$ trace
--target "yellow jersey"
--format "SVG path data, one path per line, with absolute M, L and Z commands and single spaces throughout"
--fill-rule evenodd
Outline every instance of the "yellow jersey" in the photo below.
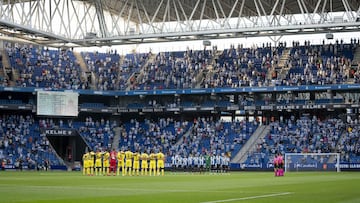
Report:
M 126 160 L 131 160 L 133 157 L 133 153 L 132 152 L 128 150 L 128 151 L 125 152 L 125 156 Z
M 124 161 L 125 157 L 125 153 L 123 151 L 119 151 L 117 154 L 117 157 L 118 161 Z
M 141 160 L 143 161 L 147 161 L 149 159 L 149 155 L 146 153 L 142 153 L 140 157 Z
M 140 154 L 136 152 L 136 153 L 133 154 L 133 157 L 134 161 L 139 161 L 140 159 Z
M 100 152 L 96 152 L 96 159 L 101 159 L 102 157 L 102 153 Z
M 94 166 L 94 162 L 95 154 L 94 152 L 89 152 L 88 155 L 88 161 L 89 167 L 93 167 Z
M 103 161 L 109 161 L 110 155 L 110 153 L 108 152 L 104 152 L 103 157 Z
M 157 153 L 156 156 L 158 161 L 164 161 L 165 155 L 161 152 Z
M 88 155 L 88 161 L 94 161 L 95 153 L 93 152 L 89 152 Z
M 82 156 L 83 161 L 89 160 L 88 159 L 88 153 L 83 154 L 83 158 Z
M 156 161 L 157 157 L 157 155 L 153 153 L 151 153 L 149 157 L 150 157 L 150 161 Z
M 89 159 L 90 155 L 89 153 L 85 153 L 83 156 L 83 166 L 84 168 L 88 168 L 90 166 L 90 162 L 89 164 L 90 161 L 90 157 Z

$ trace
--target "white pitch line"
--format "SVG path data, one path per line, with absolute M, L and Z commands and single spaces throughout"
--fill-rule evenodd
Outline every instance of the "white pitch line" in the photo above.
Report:
M 283 193 L 278 193 L 265 195 L 253 196 L 238 198 L 229 199 L 221 200 L 212 201 L 202 202 L 200 203 L 213 203 L 228 202 L 242 200 L 246 200 L 262 198 L 278 196 L 280 196 L 292 194 L 291 192 L 285 192 Z

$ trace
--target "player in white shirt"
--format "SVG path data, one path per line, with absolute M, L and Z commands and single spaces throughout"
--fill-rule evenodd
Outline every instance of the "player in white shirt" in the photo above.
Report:
M 190 154 L 187 160 L 187 167 L 189 172 L 192 172 L 193 170 L 193 156 Z
M 175 171 L 177 164 L 177 155 L 173 155 L 171 158 L 171 171 L 174 172 L 175 172 Z
M 229 173 L 228 172 L 230 168 L 229 164 L 230 166 L 230 157 L 226 155 L 225 155 L 223 160 L 223 164 L 224 168 L 223 169 L 225 173 Z
M 210 171 L 213 172 L 216 170 L 216 157 L 217 156 L 213 155 L 211 157 L 211 167 Z
M 182 167 L 182 161 L 183 163 L 182 158 L 180 155 L 177 155 L 176 160 L 177 158 L 176 165 L 176 169 L 177 171 L 181 171 Z
M 219 173 L 221 172 L 221 156 L 219 155 L 217 155 L 215 159 L 216 167 L 216 172 Z
M 196 154 L 193 158 L 193 170 L 194 172 L 198 172 L 200 167 L 199 166 L 199 158 Z
M 182 167 L 184 171 L 184 173 L 187 169 L 188 162 L 188 158 L 187 157 L 183 157 L 182 160 Z
M 199 167 L 200 173 L 204 172 L 204 171 L 206 167 L 205 157 L 202 155 L 199 157 Z
M 221 156 L 220 157 L 220 162 L 219 173 L 224 173 L 225 163 L 225 156 L 223 155 Z

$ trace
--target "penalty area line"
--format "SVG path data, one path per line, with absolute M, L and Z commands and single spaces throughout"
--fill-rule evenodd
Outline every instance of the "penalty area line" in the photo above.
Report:
M 218 200 L 213 201 L 199 202 L 202 203 L 214 203 L 229 202 L 233 201 L 246 200 L 262 198 L 272 197 L 279 196 L 288 195 L 293 193 L 290 192 L 285 192 L 281 193 L 277 193 L 265 195 L 253 196 L 237 198 L 230 199 Z

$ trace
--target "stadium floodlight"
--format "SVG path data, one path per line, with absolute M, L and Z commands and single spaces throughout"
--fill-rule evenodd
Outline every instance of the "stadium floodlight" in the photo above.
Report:
M 97 34 L 94 32 L 90 32 L 86 33 L 86 34 L 84 38 L 85 39 L 92 39 L 97 38 Z
M 338 153 L 285 153 L 285 172 L 302 171 L 335 171 L 340 172 L 340 154 Z
M 331 33 L 326 33 L 325 37 L 326 35 L 326 39 L 330 40 L 334 39 L 334 35 Z
M 211 41 L 207 40 L 204 40 L 203 42 L 203 46 L 211 46 Z

